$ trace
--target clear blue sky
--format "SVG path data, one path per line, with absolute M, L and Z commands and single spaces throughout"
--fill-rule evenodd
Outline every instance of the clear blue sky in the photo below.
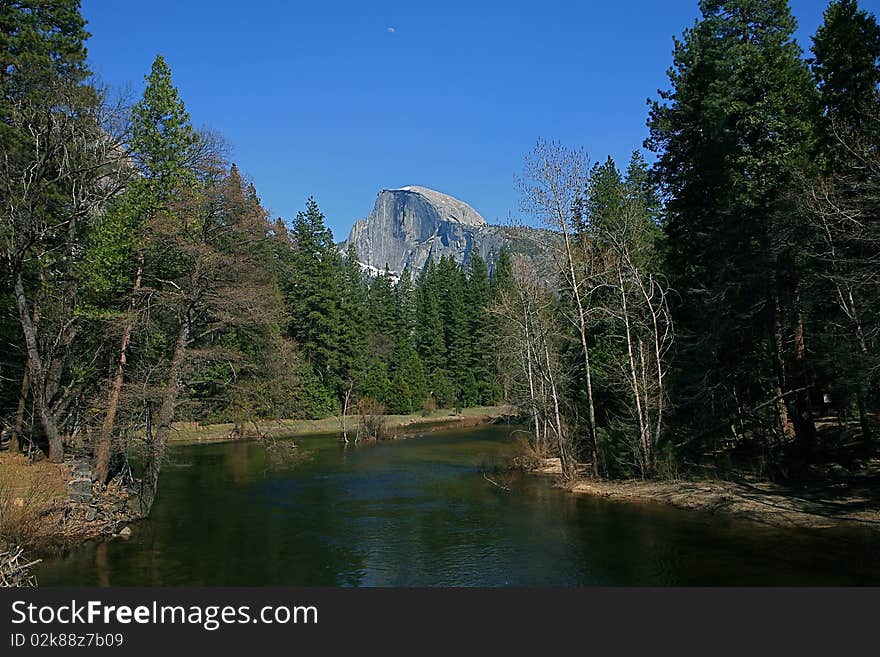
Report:
M 585 147 L 595 161 L 611 155 L 620 162 L 645 139 L 646 100 L 667 84 L 665 73 L 671 62 L 672 39 L 697 18 L 697 0 L 604 0 L 511 2 L 436 2 L 235 0 L 83 0 L 83 11 L 93 35 L 88 44 L 92 69 L 113 87 L 129 84 L 138 97 L 155 54 L 164 54 L 195 124 L 222 132 L 233 146 L 233 160 L 254 180 L 263 203 L 274 214 L 290 219 L 314 195 L 337 239 L 346 238 L 352 222 L 367 215 L 379 190 L 413 184 L 434 188 L 468 201 L 493 224 L 518 213 L 519 198 L 512 179 L 521 169 L 523 157 L 540 137 Z M 792 0 L 792 8 L 800 23 L 799 42 L 807 49 L 827 3 L 823 0 Z M 878 14 L 880 0 L 862 0 L 861 5 Z

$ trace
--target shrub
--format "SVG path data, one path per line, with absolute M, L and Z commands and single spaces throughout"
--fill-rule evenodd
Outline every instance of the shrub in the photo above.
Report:
M 357 404 L 357 411 L 359 419 L 358 432 L 359 439 L 374 440 L 383 440 L 387 438 L 387 427 L 386 408 L 382 403 L 375 399 L 370 397 L 364 397 L 359 400 Z
M 437 402 L 436 398 L 431 394 L 424 402 L 422 406 L 422 416 L 427 417 L 431 415 L 436 412 L 437 408 Z

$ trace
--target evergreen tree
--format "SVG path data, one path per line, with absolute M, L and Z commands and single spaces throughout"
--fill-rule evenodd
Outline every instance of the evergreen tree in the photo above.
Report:
M 416 299 L 417 319 L 415 338 L 416 348 L 430 376 L 433 376 L 446 368 L 446 350 L 443 320 L 441 314 L 440 289 L 437 267 L 434 260 L 430 259 L 418 281 L 415 295 Z
M 464 273 L 458 263 L 450 255 L 440 259 L 437 269 L 438 291 L 440 302 L 440 314 L 442 322 L 448 374 L 459 402 L 466 405 L 470 401 L 461 398 L 471 360 L 471 343 L 469 333 L 467 301 L 465 297 L 466 290 Z
M 492 318 L 489 312 L 489 306 L 492 294 L 487 265 L 478 252 L 474 251 L 470 256 L 467 269 L 466 296 L 468 315 L 469 333 L 471 342 L 469 367 L 474 379 L 472 392 L 464 396 L 463 402 L 467 405 L 488 405 L 494 403 L 501 395 L 499 387 L 494 351 L 492 347 Z M 466 382 L 470 389 L 470 379 Z
M 363 383 L 361 387 L 361 398 L 367 398 L 377 400 L 387 407 L 389 399 L 391 395 L 391 382 L 387 360 L 375 354 L 373 354 L 368 361 Z M 393 406 L 397 400 L 391 400 Z
M 857 0 L 833 0 L 825 11 L 824 20 L 813 39 L 811 68 L 820 93 L 820 104 L 827 132 L 827 144 L 835 150 L 841 150 L 841 144 L 835 144 L 834 132 L 860 133 L 866 121 L 872 122 L 875 132 L 880 124 L 877 113 L 880 102 L 880 28 L 874 16 L 859 8 Z
M 503 247 L 495 264 L 490 284 L 491 288 L 491 298 L 493 301 L 498 299 L 503 292 L 513 290 L 513 282 L 512 264 L 509 251 Z
M 407 265 L 401 275 L 395 289 L 397 321 L 397 342 L 405 342 L 409 348 L 414 349 L 415 345 L 414 341 L 417 321 L 416 310 L 416 292 L 411 271 Z
M 367 305 L 367 289 L 354 246 L 350 245 L 342 262 L 339 337 L 338 341 L 339 353 L 339 381 L 342 388 L 337 391 L 344 407 L 347 398 L 350 406 L 352 396 L 357 394 L 357 386 L 362 381 L 368 350 L 368 340 L 367 329 L 364 323 Z
M 134 324 L 133 314 L 138 303 L 144 275 L 154 278 L 165 264 L 154 248 L 145 272 L 146 242 L 151 222 L 171 213 L 172 201 L 194 190 L 197 178 L 195 154 L 200 141 L 191 124 L 190 117 L 171 79 L 171 70 L 160 54 L 153 62 L 151 73 L 147 77 L 143 98 L 133 107 L 130 146 L 130 155 L 140 174 L 118 198 L 97 219 L 88 239 L 89 245 L 83 269 L 87 288 L 93 292 L 92 302 L 99 307 L 112 305 L 114 299 L 124 300 L 123 332 L 108 400 L 108 408 L 96 446 L 95 471 L 97 480 L 103 483 L 108 478 L 111 442 Z M 160 253 L 165 245 L 158 245 Z
M 340 321 L 341 303 L 340 294 L 341 262 L 330 231 L 324 224 L 324 217 L 314 199 L 309 198 L 305 211 L 299 212 L 291 228 L 291 236 L 294 246 L 292 257 L 292 278 L 287 283 L 284 290 L 290 318 L 289 333 L 296 340 L 303 355 L 327 391 L 333 393 L 339 387 L 339 341 L 338 328 Z
M 162 55 L 156 55 L 150 73 L 145 79 L 146 85 L 142 99 L 133 107 L 131 147 L 132 158 L 142 173 L 152 201 L 160 203 L 167 201 L 172 194 L 195 183 L 199 138 L 191 123 L 190 117 L 172 81 L 170 68 Z
M 386 265 L 385 271 L 373 279 L 369 287 L 367 320 L 370 334 L 370 350 L 381 355 L 387 362 L 395 348 L 398 332 L 398 318 L 397 301 L 392 274 Z
M 421 408 L 428 396 L 428 382 L 425 368 L 417 352 L 415 343 L 417 319 L 416 314 L 416 292 L 408 266 L 403 272 L 394 290 L 395 296 L 395 347 L 390 359 L 391 385 L 388 407 L 392 412 L 403 413 L 411 413 Z
M 813 438 L 804 362 L 798 293 L 801 277 L 799 257 L 803 248 L 804 224 L 789 195 L 795 170 L 803 166 L 810 138 L 815 92 L 793 33 L 796 25 L 786 0 L 701 0 L 702 18 L 675 43 L 674 66 L 669 72 L 671 87 L 650 109 L 648 146 L 660 155 L 654 168 L 667 200 L 665 219 L 668 268 L 681 302 L 676 307 L 679 418 L 714 436 L 723 427 L 761 424 L 758 409 L 775 409 L 779 427 L 806 447 Z M 701 420 L 707 413 L 719 420 L 711 427 Z
M 193 189 L 196 182 L 197 153 L 205 149 L 191 123 L 190 117 L 171 78 L 171 70 L 160 54 L 154 61 L 150 74 L 144 77 L 146 84 L 143 97 L 133 106 L 129 156 L 137 167 L 139 176 L 131 181 L 127 189 L 100 214 L 88 236 L 89 246 L 83 271 L 89 278 L 87 285 L 98 295 L 94 302 L 101 304 L 114 297 L 129 300 L 124 292 L 131 291 L 143 262 L 142 244 L 148 221 L 158 213 L 169 213 L 172 197 Z
M 387 395 L 387 407 L 391 413 L 409 414 L 421 409 L 428 396 L 428 377 L 420 358 L 414 350 L 401 344 L 392 359 L 392 374 Z
M 491 339 L 489 345 L 494 355 L 493 361 L 494 371 L 498 377 L 497 389 L 498 399 L 508 400 L 511 383 L 504 366 L 504 356 L 498 347 L 498 338 L 501 334 L 502 320 L 495 311 L 505 297 L 512 294 L 514 290 L 514 280 L 512 264 L 509 252 L 506 248 L 502 248 L 494 267 L 490 283 L 490 333 Z
M 36 0 L 20 0 L 0 4 L 0 49 L 4 63 L 0 70 L 3 92 L 0 108 L 4 120 L 0 121 L 0 132 L 7 154 L 11 154 L 13 143 L 25 136 L 17 133 L 9 118 L 13 103 L 27 98 L 34 103 L 50 103 L 57 98 L 59 84 L 79 86 L 91 75 L 86 60 L 87 51 L 84 44 L 90 35 L 85 28 L 86 22 L 80 12 L 81 0 L 58 0 L 51 2 Z
M 431 395 L 439 408 L 451 408 L 456 406 L 458 402 L 458 392 L 454 383 L 445 369 L 440 369 L 433 372 L 429 377 Z
M 871 406 L 880 402 L 874 393 L 880 356 L 876 338 L 880 317 L 880 295 L 874 274 L 880 248 L 880 163 L 876 149 L 880 136 L 880 28 L 874 16 L 859 8 L 854 0 L 834 0 L 825 12 L 825 21 L 815 35 L 811 67 L 820 93 L 819 158 L 825 166 L 804 192 L 812 216 L 815 235 L 810 254 L 811 331 L 819 336 L 817 352 L 823 389 L 830 393 L 839 409 L 856 402 L 864 445 L 869 445 L 872 438 Z

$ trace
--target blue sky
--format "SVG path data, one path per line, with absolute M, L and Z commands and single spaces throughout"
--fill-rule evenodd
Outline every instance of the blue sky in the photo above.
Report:
M 586 148 L 594 161 L 610 155 L 622 162 L 645 139 L 646 100 L 667 84 L 665 72 L 671 63 L 672 37 L 691 24 L 698 14 L 696 0 L 602 0 L 518 2 L 364 2 L 257 0 L 152 0 L 148 1 L 84 0 L 82 10 L 93 36 L 88 43 L 91 66 L 103 81 L 114 86 L 128 85 L 138 97 L 155 54 L 164 54 L 195 124 L 220 131 L 232 145 L 232 159 L 254 180 L 263 203 L 274 214 L 290 219 L 314 195 L 337 239 L 346 237 L 353 221 L 367 215 L 379 190 L 413 184 L 431 187 L 469 202 L 493 224 L 518 214 L 519 198 L 513 180 L 538 136 Z M 822 0 L 791 0 L 800 25 L 798 40 L 807 49 L 827 3 Z M 862 0 L 861 5 L 878 14 L 880 0 Z

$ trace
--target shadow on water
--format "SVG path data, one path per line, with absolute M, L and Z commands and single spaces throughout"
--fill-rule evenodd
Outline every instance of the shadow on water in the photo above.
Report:
M 177 447 L 172 455 L 177 466 L 163 471 L 160 493 L 150 519 L 135 526 L 133 538 L 89 543 L 42 564 L 37 574 L 41 585 L 153 586 L 218 585 L 380 586 L 788 585 L 841 585 L 880 584 L 877 536 L 866 533 L 781 530 L 747 522 L 649 504 L 641 505 L 571 495 L 553 488 L 546 479 L 527 475 L 514 477 L 508 491 L 491 484 L 480 474 L 487 464 L 504 462 L 512 447 L 506 427 L 444 432 L 397 442 L 345 448 L 330 437 L 299 438 L 297 448 L 309 456 L 281 466 L 268 462 L 265 449 L 251 442 Z

